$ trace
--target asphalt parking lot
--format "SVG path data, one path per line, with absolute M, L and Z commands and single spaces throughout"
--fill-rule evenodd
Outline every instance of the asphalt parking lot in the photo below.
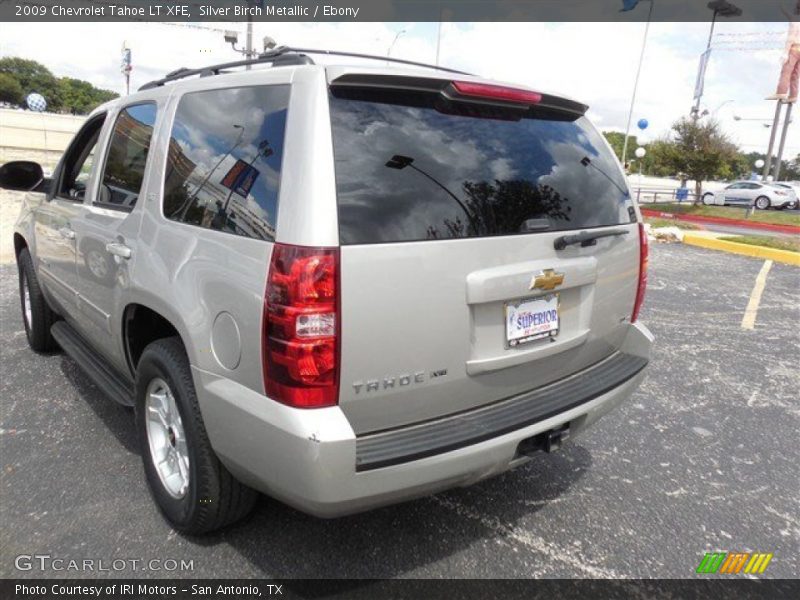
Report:
M 13 559 L 20 554 L 48 554 L 68 559 L 192 559 L 194 570 L 181 573 L 124 570 L 110 575 L 220 577 L 435 577 L 691 577 L 707 550 L 774 552 L 766 577 L 797 577 L 800 545 L 800 269 L 775 263 L 769 272 L 753 331 L 740 326 L 763 261 L 678 245 L 658 245 L 651 248 L 650 283 L 643 317 L 657 337 L 648 377 L 633 399 L 555 455 L 543 455 L 520 469 L 475 486 L 360 515 L 329 521 L 314 519 L 263 497 L 251 518 L 219 534 L 199 539 L 177 535 L 160 516 L 146 489 L 130 412 L 110 401 L 64 355 L 38 356 L 28 350 L 19 313 L 15 266 L 0 266 L 0 428 L 0 577 L 82 576 L 75 572 L 17 571 Z

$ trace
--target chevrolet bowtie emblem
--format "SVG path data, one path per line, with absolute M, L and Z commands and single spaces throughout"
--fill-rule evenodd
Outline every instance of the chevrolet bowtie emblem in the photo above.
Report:
M 535 276 L 531 282 L 529 290 L 530 289 L 552 290 L 563 283 L 564 279 L 564 273 L 557 273 L 552 269 L 545 269 L 540 274 Z

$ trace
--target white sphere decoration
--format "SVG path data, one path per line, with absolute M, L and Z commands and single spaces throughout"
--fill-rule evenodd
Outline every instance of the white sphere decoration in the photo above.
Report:
M 761 159 L 759 159 L 755 161 L 754 166 L 758 169 L 760 169 L 764 167 L 765 163 L 765 161 Z
M 648 153 L 644 147 L 638 147 L 635 152 L 635 156 L 640 159 L 646 157 L 644 156 Z
M 45 98 L 41 95 L 37 93 L 30 93 L 26 98 L 26 103 L 29 109 L 37 112 L 41 112 L 45 111 L 47 104 Z

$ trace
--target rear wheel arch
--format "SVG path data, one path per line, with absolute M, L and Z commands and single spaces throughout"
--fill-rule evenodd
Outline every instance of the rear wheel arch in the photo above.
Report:
M 152 308 L 140 303 L 131 303 L 124 308 L 122 320 L 122 329 L 124 349 L 129 368 L 132 374 L 135 374 L 140 358 L 146 347 L 153 342 L 161 339 L 175 337 L 181 340 L 185 349 L 189 350 L 181 333 L 171 320 Z
M 13 236 L 14 249 L 15 253 L 15 257 L 18 259 L 20 254 L 22 250 L 28 248 L 28 243 L 26 239 L 19 233 L 15 232 Z

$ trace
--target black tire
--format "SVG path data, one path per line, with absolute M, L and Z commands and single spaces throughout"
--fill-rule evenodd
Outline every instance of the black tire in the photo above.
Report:
M 771 204 L 769 198 L 765 196 L 761 196 L 756 199 L 754 205 L 756 209 L 761 210 L 766 210 L 770 208 Z
M 188 359 L 180 338 L 174 337 L 155 341 L 146 347 L 138 364 L 135 389 L 136 399 L 136 425 L 145 473 L 152 496 L 167 519 L 178 531 L 196 535 L 210 532 L 230 524 L 246 516 L 252 509 L 258 496 L 257 492 L 237 481 L 221 463 L 212 449 L 202 418 L 193 383 Z M 168 385 L 177 406 L 186 442 L 189 462 L 189 481 L 184 495 L 176 499 L 165 486 L 155 466 L 147 430 L 146 398 L 148 387 L 155 379 L 160 379 Z
M 18 256 L 19 288 L 21 312 L 28 342 L 31 348 L 37 352 L 50 352 L 60 349 L 50 332 L 51 326 L 58 318 L 49 306 L 41 291 L 30 254 L 27 248 L 23 248 Z M 27 285 L 30 304 L 30 313 L 26 312 L 25 289 Z

